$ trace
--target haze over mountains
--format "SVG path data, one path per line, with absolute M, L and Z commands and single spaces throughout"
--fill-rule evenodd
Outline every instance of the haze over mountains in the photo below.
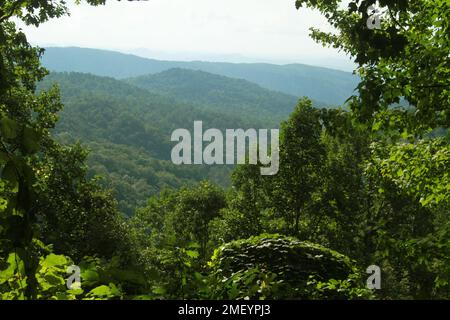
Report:
M 70 47 L 49 47 L 42 58 L 43 65 L 52 71 L 71 71 L 87 73 L 103 76 L 108 76 L 120 79 L 158 73 L 169 69 L 178 68 L 198 70 L 228 77 L 248 80 L 265 88 L 278 91 L 298 97 L 307 96 L 312 99 L 330 105 L 342 105 L 353 92 L 358 82 L 358 77 L 350 73 L 331 69 L 298 64 L 279 65 L 259 63 L 229 63 L 194 61 L 190 62 L 178 61 L 166 61 L 142 58 L 137 56 L 104 50 Z

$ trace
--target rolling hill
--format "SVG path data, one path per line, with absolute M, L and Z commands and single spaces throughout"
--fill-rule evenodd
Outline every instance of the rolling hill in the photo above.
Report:
M 171 69 L 160 73 L 147 75 L 127 79 L 126 81 L 131 84 L 148 90 L 148 91 L 172 97 L 187 103 L 192 103 L 209 107 L 208 109 L 231 115 L 237 115 L 242 118 L 258 118 L 262 120 L 270 126 L 277 126 L 280 121 L 287 118 L 292 111 L 298 99 L 295 97 L 282 93 L 268 90 L 246 80 L 230 78 L 201 71 L 185 69 Z M 316 106 L 321 106 L 321 103 L 315 103 Z
M 315 105 L 324 107 L 330 104 L 337 104 L 351 94 L 355 77 L 345 72 L 302 65 L 238 64 L 224 63 L 158 61 L 109 51 L 75 48 L 48 48 L 43 58 L 44 65 L 51 70 L 65 72 L 53 72 L 40 84 L 39 89 L 46 88 L 56 82 L 60 87 L 64 109 L 54 133 L 61 142 L 68 143 L 79 141 L 91 150 L 88 162 L 90 176 L 102 174 L 104 183 L 115 191 L 121 210 L 130 216 L 136 207 L 143 206 L 149 197 L 167 187 L 175 188 L 205 179 L 209 179 L 223 186 L 229 185 L 229 174 L 232 168 L 228 166 L 174 166 L 169 159 L 173 144 L 170 140 L 171 133 L 178 128 L 191 128 L 195 120 L 202 120 L 205 128 L 273 128 L 279 126 L 280 121 L 287 118 L 295 106 L 298 96 L 305 95 L 322 102 L 314 101 Z
M 228 77 L 247 80 L 267 89 L 274 90 L 298 97 L 305 96 L 317 101 L 321 101 L 328 105 L 341 105 L 352 94 L 358 82 L 358 77 L 349 73 L 331 69 L 299 64 L 279 65 L 259 63 L 226 63 L 195 61 L 190 62 L 176 61 L 163 61 L 143 58 L 128 54 L 124 54 L 112 51 L 72 47 L 62 48 L 51 47 L 46 49 L 42 59 L 43 65 L 52 71 L 80 72 L 112 77 L 120 79 L 158 73 L 171 69 L 178 68 L 198 70 Z
M 40 83 L 39 90 L 47 88 L 54 84 L 59 84 L 64 109 L 60 114 L 60 119 L 53 133 L 62 143 L 72 143 L 79 141 L 91 150 L 88 162 L 91 176 L 99 174 L 103 176 L 105 184 L 115 190 L 120 209 L 130 216 L 136 207 L 143 206 L 149 197 L 167 187 L 176 188 L 186 184 L 192 184 L 204 179 L 209 179 L 223 186 L 228 186 L 231 166 L 175 166 L 170 160 L 171 149 L 175 144 L 169 140 L 174 129 L 183 128 L 192 129 L 194 120 L 202 120 L 205 128 L 217 128 L 223 130 L 229 128 L 267 128 L 279 126 L 278 119 L 285 118 L 295 106 L 296 98 L 264 89 L 256 85 L 246 83 L 245 93 L 241 103 L 253 108 L 254 114 L 239 106 L 239 100 L 218 100 L 216 105 L 214 93 L 207 99 L 199 99 L 199 88 L 209 82 L 200 80 L 205 77 L 210 81 L 218 76 L 187 70 L 170 70 L 161 76 L 184 74 L 189 76 L 191 80 L 184 93 L 186 98 L 178 100 L 176 94 L 168 95 L 172 88 L 168 85 L 166 95 L 153 92 L 136 86 L 127 81 L 81 73 L 52 73 Z M 236 80 L 239 84 L 244 81 L 219 77 L 220 87 L 230 88 L 228 93 L 232 96 L 234 91 L 239 92 L 236 86 Z M 260 94 L 265 98 L 260 113 L 256 112 L 261 101 Z M 265 118 L 272 110 L 277 116 L 271 119 Z

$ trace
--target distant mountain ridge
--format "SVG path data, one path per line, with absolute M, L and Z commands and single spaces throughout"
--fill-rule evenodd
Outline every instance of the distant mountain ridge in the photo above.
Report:
M 330 105 L 341 105 L 353 92 L 358 82 L 358 77 L 350 73 L 337 70 L 299 64 L 279 65 L 260 63 L 226 63 L 194 61 L 190 62 L 176 61 L 167 61 L 148 59 L 128 54 L 124 54 L 112 51 L 72 47 L 51 47 L 46 49 L 42 59 L 43 65 L 52 71 L 65 72 L 74 72 L 91 73 L 95 75 L 112 77 L 120 79 L 159 73 L 170 69 L 179 68 L 197 70 L 228 77 L 247 80 L 268 89 L 277 91 L 297 97 L 306 96 L 314 100 Z

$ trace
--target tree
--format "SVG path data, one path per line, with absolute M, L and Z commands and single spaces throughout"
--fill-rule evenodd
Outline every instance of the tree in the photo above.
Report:
M 302 237 L 300 233 L 301 229 L 301 218 L 306 215 L 306 209 L 312 197 L 313 193 L 319 184 L 321 175 L 320 172 L 324 158 L 324 147 L 321 142 L 322 125 L 320 121 L 320 110 L 313 108 L 311 102 L 307 99 L 302 99 L 288 120 L 281 125 L 280 160 L 281 165 L 279 173 L 272 177 L 265 177 L 264 182 L 267 194 L 269 206 L 273 208 L 275 216 L 282 217 L 286 223 L 289 234 Z
M 11 17 L 16 17 L 28 24 L 37 26 L 53 18 L 58 18 L 69 13 L 68 12 L 65 0 L 59 0 L 55 1 L 49 0 L 1 0 L 0 17 L 0 23 L 7 22 Z M 104 4 L 107 0 L 86 0 L 86 2 L 92 5 L 99 5 Z M 78 4 L 82 2 L 81 0 L 74 1 Z
M 396 128 L 401 132 L 406 129 L 422 131 L 440 126 L 448 127 L 450 123 L 449 77 L 450 67 L 450 59 L 448 55 L 450 48 L 449 38 L 450 4 L 447 0 L 387 0 L 379 1 L 381 16 L 381 25 L 379 29 L 368 29 L 367 22 L 371 13 L 369 7 L 376 5 L 377 0 L 351 0 L 347 8 L 343 8 L 339 0 L 297 0 L 296 4 L 297 8 L 305 6 L 317 9 L 325 16 L 330 24 L 337 29 L 337 33 L 328 33 L 312 28 L 311 37 L 324 45 L 341 49 L 354 57 L 359 66 L 357 72 L 362 77 L 358 89 L 359 95 L 352 98 L 351 106 L 358 118 L 371 124 L 373 114 L 385 110 L 404 99 L 412 112 L 404 113 L 406 126 Z
M 367 23 L 376 0 L 351 0 L 347 8 L 341 6 L 341 1 L 329 0 L 300 0 L 295 2 L 298 9 L 304 5 L 319 10 L 336 29 L 337 33 L 327 33 L 312 28 L 311 36 L 320 43 L 340 49 L 352 55 L 359 66 L 357 73 L 362 77 L 357 89 L 359 93 L 350 99 L 350 106 L 356 119 L 365 125 L 372 141 L 369 155 L 366 160 L 363 178 L 367 201 L 366 216 L 361 225 L 362 246 L 367 252 L 366 261 L 378 261 L 390 270 L 386 272 L 391 283 L 396 283 L 397 288 L 389 287 L 382 293 L 386 296 L 432 298 L 449 295 L 441 288 L 448 283 L 448 266 L 441 270 L 442 262 L 448 260 L 448 224 L 448 208 L 446 191 L 448 174 L 444 168 L 448 142 L 432 138 L 431 131 L 446 132 L 450 124 L 449 117 L 450 102 L 449 87 L 450 58 L 448 54 L 450 47 L 449 39 L 450 3 L 445 0 L 391 0 L 379 1 L 381 16 L 381 28 L 368 28 Z
M 448 191 L 450 186 L 448 165 L 449 159 L 449 144 L 443 139 L 419 140 L 414 143 L 401 143 L 395 144 L 373 143 L 371 147 L 372 156 L 367 166 L 366 175 L 374 200 L 371 210 L 372 229 L 373 235 L 371 239 L 374 259 L 387 263 L 393 268 L 391 281 L 398 284 L 407 283 L 408 287 L 402 291 L 392 287 L 392 292 L 400 292 L 402 296 L 418 298 L 447 298 L 450 270 L 447 262 L 450 256 L 449 210 L 450 206 Z
M 96 180 L 87 180 L 86 175 L 86 167 L 85 162 L 87 153 L 80 145 L 68 146 L 61 146 L 56 143 L 33 165 L 38 183 L 35 190 L 36 196 L 35 208 L 39 218 L 36 228 L 41 239 L 48 244 L 53 244 L 55 250 L 69 256 L 77 262 L 86 256 L 96 256 L 106 258 L 111 258 L 115 255 L 121 255 L 125 258 L 130 257 L 135 251 L 128 235 L 127 222 L 117 209 L 117 203 L 109 191 L 102 188 Z
M 0 24 L 0 34 L 3 41 L 0 44 L 0 89 L 0 115 L 1 129 L 0 164 L 2 168 L 1 178 L 5 186 L 1 196 L 5 204 L 1 217 L 1 224 L 2 254 L 7 254 L 12 251 L 17 252 L 24 263 L 27 279 L 27 296 L 35 298 L 37 284 L 35 276 L 38 261 L 32 253 L 33 249 L 33 229 L 32 224 L 37 213 L 34 205 L 36 200 L 34 186 L 36 180 L 35 173 L 31 164 L 39 155 L 38 151 L 44 150 L 49 139 L 49 129 L 53 127 L 56 119 L 55 113 L 60 107 L 57 91 L 53 90 L 34 96 L 34 84 L 45 75 L 45 70 L 39 66 L 39 50 L 32 48 L 27 42 L 24 34 L 16 31 L 13 23 L 5 21 Z
M 309 218 L 306 229 L 310 231 L 307 240 L 318 243 L 343 253 L 357 260 L 362 265 L 366 264 L 366 256 L 365 247 L 359 239 L 363 237 L 364 232 L 367 221 L 367 203 L 371 201 L 366 189 L 366 185 L 364 176 L 365 162 L 370 154 L 370 148 L 371 134 L 364 125 L 359 124 L 351 113 L 340 109 L 335 110 L 325 110 L 321 115 L 321 121 L 323 125 L 321 140 L 325 153 L 321 166 L 320 182 L 314 193 L 314 197 L 308 209 Z
M 38 280 L 35 275 L 39 265 L 39 247 L 33 239 L 36 236 L 34 226 L 35 219 L 41 214 L 37 208 L 36 184 L 38 184 L 38 172 L 33 165 L 52 147 L 53 143 L 49 130 L 54 127 L 57 118 L 56 113 L 61 107 L 58 91 L 54 89 L 35 95 L 35 85 L 48 73 L 40 64 L 39 60 L 42 50 L 31 46 L 22 32 L 16 30 L 15 24 L 9 20 L 14 17 L 36 26 L 49 19 L 67 14 L 67 9 L 64 1 L 31 0 L 1 1 L 0 12 L 0 157 L 2 191 L 0 195 L 1 211 L 0 225 L 1 257 L 8 256 L 12 251 L 22 262 L 26 282 L 25 297 L 37 298 Z M 102 0 L 87 0 L 91 4 L 103 4 Z
M 210 222 L 220 214 L 220 210 L 226 206 L 225 197 L 223 191 L 208 182 L 205 181 L 200 183 L 197 187 L 189 189 L 185 187 L 179 191 L 174 213 L 172 217 L 176 237 L 181 243 L 198 242 L 200 245 L 200 256 L 203 260 L 207 258 L 208 250 L 208 243 L 210 239 L 209 226 Z

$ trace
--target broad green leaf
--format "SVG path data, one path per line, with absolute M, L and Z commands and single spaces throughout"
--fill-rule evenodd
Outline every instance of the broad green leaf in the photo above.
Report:
M 42 263 L 42 266 L 46 267 L 63 266 L 69 263 L 66 257 L 62 255 L 49 254 L 44 260 Z
M 110 288 L 109 287 L 105 285 L 101 285 L 101 286 L 95 288 L 90 291 L 90 294 L 100 296 L 106 296 L 110 294 L 111 292 Z

